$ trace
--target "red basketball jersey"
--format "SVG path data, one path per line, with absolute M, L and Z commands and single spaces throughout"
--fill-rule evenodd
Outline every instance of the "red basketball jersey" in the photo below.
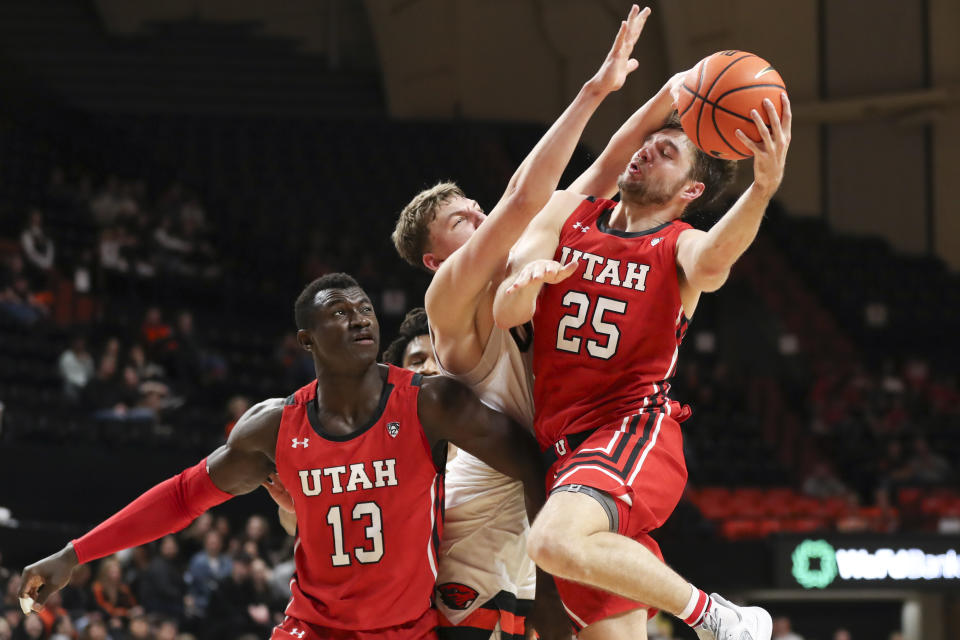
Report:
M 588 198 L 569 216 L 562 229 L 555 260 L 565 263 L 577 258 L 580 263 L 575 273 L 563 282 L 542 287 L 534 319 L 535 431 L 542 449 L 553 445 L 561 436 L 603 426 L 642 409 L 662 405 L 669 390 L 668 380 L 674 372 L 679 345 L 688 325 L 681 306 L 675 251 L 678 234 L 691 226 L 678 220 L 642 232 L 628 233 L 607 227 L 615 201 Z
M 438 468 L 417 414 L 420 375 L 390 365 L 376 414 L 368 423 L 349 436 L 336 436 L 325 432 L 318 417 L 315 380 L 288 398 L 283 411 L 276 451 L 276 466 L 281 480 L 293 498 L 298 525 L 295 553 L 296 572 L 291 583 L 292 597 L 285 614 L 320 627 L 349 630 L 370 630 L 401 625 L 429 614 L 437 571 L 437 553 L 442 525 L 443 490 L 442 465 Z

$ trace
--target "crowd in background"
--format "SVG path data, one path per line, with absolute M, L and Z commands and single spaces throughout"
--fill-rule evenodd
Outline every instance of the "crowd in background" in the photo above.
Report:
M 77 568 L 65 589 L 52 595 L 40 615 L 23 616 L 18 602 L 19 574 L 0 565 L 0 640 L 187 640 L 193 638 L 216 640 L 248 640 L 269 637 L 270 629 L 283 619 L 283 611 L 290 596 L 289 582 L 293 572 L 293 539 L 285 534 L 277 522 L 270 522 L 261 516 L 251 516 L 241 530 L 233 530 L 229 519 L 208 512 L 199 517 L 184 531 Z

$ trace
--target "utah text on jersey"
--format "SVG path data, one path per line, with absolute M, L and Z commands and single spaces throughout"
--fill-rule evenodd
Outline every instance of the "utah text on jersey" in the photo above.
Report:
M 583 258 L 587 263 L 585 269 L 581 275 L 582 279 L 595 282 L 599 284 L 607 284 L 624 288 L 644 291 L 650 265 L 628 261 L 625 268 L 621 267 L 621 261 L 563 246 L 560 260 L 561 264 L 569 264 L 569 260 L 577 261 Z M 601 265 L 599 272 L 596 268 Z
M 310 497 L 322 494 L 323 485 L 327 484 L 330 493 L 336 494 L 364 489 L 372 489 L 398 485 L 395 472 L 396 459 L 375 460 L 368 464 L 360 463 L 323 468 L 298 470 L 304 496 Z M 344 485 L 343 477 L 349 473 L 348 479 Z

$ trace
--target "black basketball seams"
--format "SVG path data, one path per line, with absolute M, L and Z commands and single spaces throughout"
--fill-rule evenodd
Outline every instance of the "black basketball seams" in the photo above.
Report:
M 722 75 L 733 66 L 742 60 L 753 57 L 758 57 L 753 54 L 748 53 L 732 61 L 717 74 L 710 86 L 706 91 L 705 96 L 702 100 L 706 102 L 711 92 Z M 703 105 L 697 115 L 697 124 L 696 128 L 697 134 L 697 147 L 703 148 L 701 143 L 700 128 L 703 111 Z M 700 88 L 698 86 L 698 94 Z M 704 67 L 707 65 L 704 62 Z
M 699 65 L 697 87 L 694 91 L 684 84 L 683 83 L 682 88 L 690 92 L 694 97 L 690 104 L 684 109 L 682 113 L 678 114 L 681 119 L 693 105 L 699 95 L 700 88 L 702 87 L 705 63 L 705 61 L 701 61 Z
M 719 80 L 729 69 L 742 60 L 753 57 L 757 57 L 756 55 L 748 53 L 732 61 L 717 74 L 707 91 L 705 93 L 705 97 L 709 98 L 710 94 Z

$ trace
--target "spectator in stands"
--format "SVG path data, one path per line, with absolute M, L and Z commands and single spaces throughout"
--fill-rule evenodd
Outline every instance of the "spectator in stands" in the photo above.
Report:
M 248 409 L 252 406 L 250 401 L 247 397 L 240 395 L 229 398 L 226 408 L 228 419 L 224 429 L 225 433 L 225 437 L 229 437 L 230 433 L 234 427 L 236 423 Z
M 836 530 L 845 533 L 857 533 L 869 530 L 870 526 L 870 522 L 864 515 L 861 508 L 861 504 L 859 496 L 855 491 L 849 491 L 846 496 L 846 504 L 844 510 L 838 517 L 836 523 Z
M 147 308 L 140 330 L 140 335 L 149 357 L 157 361 L 163 361 L 168 348 L 168 343 L 174 334 L 171 326 L 163 320 L 161 309 L 155 306 Z
M 268 548 L 270 529 L 267 519 L 260 515 L 254 514 L 249 517 L 246 523 L 242 543 L 243 549 L 253 559 L 259 558 L 264 559 L 268 558 Z
M 947 482 L 952 477 L 952 470 L 946 459 L 932 451 L 925 437 L 919 436 L 913 442 L 913 455 L 908 463 L 909 471 L 908 480 L 915 483 L 938 484 Z
M 76 619 L 81 617 L 94 608 L 94 599 L 90 589 L 91 569 L 88 563 L 75 568 L 66 587 L 61 591 L 63 606 L 69 613 L 72 618 Z
M 36 615 L 42 621 L 45 635 L 51 634 L 59 619 L 64 618 L 69 618 L 69 614 L 66 609 L 62 606 L 62 597 L 58 592 L 50 596 L 45 604 L 43 610 Z
M 194 382 L 198 381 L 206 384 L 224 379 L 227 373 L 227 365 L 225 360 L 217 354 L 205 349 L 195 330 L 193 316 L 190 311 L 184 310 L 178 314 L 176 324 L 171 343 L 175 359 L 178 379 L 182 382 Z
M 101 227 L 106 227 L 137 213 L 137 204 L 124 190 L 123 183 L 115 176 L 109 176 L 103 188 L 93 199 L 90 203 L 90 208 L 93 214 L 95 222 Z
M 35 325 L 48 314 L 47 308 L 30 289 L 29 283 L 25 275 L 22 258 L 15 254 L 8 257 L 5 265 L 0 268 L 0 314 L 5 315 L 17 323 L 27 327 Z
M 141 582 L 139 593 L 140 600 L 145 611 L 149 613 L 158 613 L 178 619 L 182 618 L 185 592 L 185 584 L 182 572 L 178 566 L 179 546 L 176 537 L 170 535 L 161 539 L 159 553 L 152 558 Z
M 772 640 L 803 640 L 802 636 L 799 635 L 792 631 L 790 619 L 784 615 L 773 619 L 773 627 Z
M 194 257 L 194 247 L 188 239 L 182 236 L 177 228 L 172 215 L 165 215 L 161 220 L 160 224 L 154 231 L 153 238 L 159 250 L 159 262 L 162 269 L 167 272 L 175 274 L 192 275 L 193 271 L 191 264 Z
M 6 618 L 0 617 L 0 640 L 11 640 L 12 636 L 12 629 L 9 623 Z
M 142 610 L 128 585 L 123 581 L 120 561 L 113 557 L 108 557 L 101 562 L 96 579 L 91 587 L 97 607 L 110 621 L 111 626 L 119 628 L 132 616 L 141 614 Z
M 834 631 L 833 640 L 851 640 L 851 634 L 846 628 L 840 628 Z
M 111 226 L 103 229 L 99 234 L 98 251 L 100 267 L 105 270 L 121 273 L 129 273 L 130 265 L 125 255 L 130 244 L 130 240 L 119 226 Z
M 41 640 L 45 635 L 45 630 L 42 622 L 38 616 L 31 615 L 23 618 L 20 624 L 13 634 L 13 640 Z
M 69 615 L 63 615 L 56 620 L 49 640 L 74 640 L 77 636 L 77 632 Z
M 98 619 L 93 619 L 82 630 L 79 640 L 112 640 L 111 636 L 109 635 L 106 623 Z
M 216 588 L 218 581 L 230 575 L 232 563 L 230 557 L 223 553 L 224 542 L 222 534 L 214 529 L 206 533 L 204 537 L 204 549 L 192 557 L 185 575 L 187 585 L 188 599 L 187 604 L 188 614 L 192 617 L 201 617 L 205 615 L 212 593 Z
M 40 209 L 32 209 L 28 215 L 28 223 L 20 235 L 21 249 L 25 263 L 25 273 L 32 287 L 36 290 L 50 289 L 52 285 L 55 252 L 53 240 L 46 233 L 43 227 L 43 218 Z
M 143 615 L 131 617 L 127 631 L 122 635 L 120 640 L 152 640 L 153 637 L 151 631 L 148 619 Z
M 58 367 L 60 375 L 64 383 L 64 394 L 70 401 L 78 401 L 87 385 L 94 376 L 95 369 L 93 358 L 87 350 L 85 336 L 77 335 L 72 340 L 69 348 L 62 353 L 58 361 Z
M 154 626 L 154 640 L 178 640 L 179 627 L 176 621 L 169 619 L 162 619 Z M 192 638 L 192 636 L 187 636 L 187 638 Z
M 204 636 L 213 640 L 233 640 L 250 634 L 254 637 L 265 637 L 273 625 L 269 604 L 263 596 L 255 591 L 251 573 L 251 558 L 241 551 L 234 555 L 230 575 L 220 580 L 218 586 L 211 596 L 207 612 Z
M 214 520 L 213 514 L 208 511 L 200 515 L 192 524 L 179 534 L 179 541 L 181 545 L 183 557 L 191 558 L 203 549 L 206 535 L 212 529 Z
M 133 368 L 141 380 L 163 380 L 165 373 L 163 367 L 147 358 L 146 352 L 142 344 L 136 343 L 129 348 L 127 356 L 127 365 Z
M 815 498 L 824 499 L 841 496 L 847 492 L 847 488 L 833 472 L 828 464 L 824 462 L 818 462 L 814 466 L 810 473 L 803 482 L 802 491 L 805 495 Z
M 300 346 L 293 332 L 288 332 L 284 336 L 277 350 L 277 361 L 282 372 L 282 378 L 286 388 L 299 388 L 315 378 L 315 373 L 310 355 Z

